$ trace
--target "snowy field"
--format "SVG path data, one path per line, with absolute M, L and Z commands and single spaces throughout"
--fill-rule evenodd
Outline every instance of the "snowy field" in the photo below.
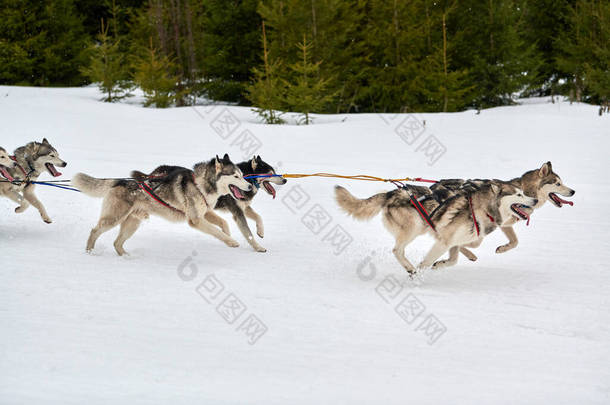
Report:
M 91 256 L 84 251 L 86 238 L 99 215 L 101 200 L 49 187 L 39 187 L 37 193 L 55 222 L 47 226 L 32 207 L 22 215 L 13 213 L 14 203 L 0 199 L 0 404 L 429 404 L 448 403 L 609 404 L 610 398 L 610 243 L 608 239 L 610 116 L 599 117 L 595 106 L 537 99 L 515 106 L 451 114 L 315 116 L 315 126 L 260 125 L 248 108 L 218 106 L 159 110 L 142 108 L 133 100 L 126 104 L 102 104 L 95 88 L 67 89 L 0 87 L 0 145 L 10 151 L 29 141 L 47 137 L 68 163 L 62 179 L 81 171 L 100 177 L 122 177 L 134 169 L 147 171 L 162 163 L 188 165 L 227 152 L 237 162 L 254 150 L 282 173 L 332 172 L 390 177 L 465 178 L 512 178 L 549 160 L 566 185 L 576 190 L 573 207 L 556 208 L 548 203 L 533 215 L 530 227 L 518 223 L 519 248 L 498 256 L 494 251 L 506 238 L 496 231 L 477 249 L 478 263 L 461 260 L 456 267 L 427 272 L 412 282 L 391 254 L 392 238 L 384 229 L 379 218 L 359 224 L 340 212 L 333 200 L 333 186 L 340 183 L 361 198 L 392 187 L 386 184 L 325 179 L 299 179 L 279 187 L 275 201 L 264 192 L 255 197 L 254 208 L 264 217 L 266 254 L 252 251 L 231 220 L 232 233 L 242 246 L 233 249 L 186 226 L 152 218 L 125 244 L 130 257 L 118 257 L 111 246 L 118 230 L 103 235 Z M 407 248 L 407 257 L 418 263 L 432 243 L 426 236 Z

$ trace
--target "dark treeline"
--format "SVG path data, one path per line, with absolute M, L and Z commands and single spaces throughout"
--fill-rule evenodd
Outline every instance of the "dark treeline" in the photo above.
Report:
M 107 102 L 123 98 L 137 85 L 144 91 L 149 106 L 191 105 L 200 97 L 256 106 L 267 122 L 282 122 L 276 110 L 300 111 L 308 122 L 308 112 L 376 112 L 453 111 L 509 104 L 519 95 L 567 95 L 572 100 L 608 105 L 610 98 L 610 2 L 602 0 L 201 0 L 3 0 L 0 8 L 0 84 L 51 86 L 75 86 L 98 82 Z

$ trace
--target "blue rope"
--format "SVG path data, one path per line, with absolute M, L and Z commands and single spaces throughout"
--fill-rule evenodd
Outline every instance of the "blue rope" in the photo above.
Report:
M 249 179 L 262 178 L 277 177 L 281 177 L 283 176 L 278 174 L 275 174 L 271 175 L 250 175 L 244 176 L 244 179 Z
M 33 181 L 29 183 L 40 185 L 43 185 L 55 187 L 62 189 L 74 191 L 78 192 L 82 192 L 81 191 L 75 188 L 70 187 L 56 184 L 54 184 L 43 182 L 42 182 Z

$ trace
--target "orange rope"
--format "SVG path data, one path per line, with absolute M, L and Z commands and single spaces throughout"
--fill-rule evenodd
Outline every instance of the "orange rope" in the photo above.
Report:
M 420 178 L 409 178 L 409 177 L 397 179 L 386 179 L 374 176 L 366 175 L 354 175 L 350 176 L 334 174 L 330 173 L 314 173 L 312 174 L 282 174 L 282 177 L 287 178 L 293 178 L 316 177 L 338 178 L 356 180 L 371 181 L 390 182 L 394 182 L 407 181 L 412 182 L 416 181 L 421 182 L 437 182 L 433 180 L 428 180 Z

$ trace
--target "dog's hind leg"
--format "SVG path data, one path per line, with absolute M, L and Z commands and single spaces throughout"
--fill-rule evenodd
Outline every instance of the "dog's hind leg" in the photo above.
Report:
M 501 227 L 502 232 L 506 235 L 509 240 L 510 241 L 506 244 L 498 247 L 497 246 L 496 253 L 503 253 L 514 248 L 518 245 L 518 239 L 514 230 L 512 226 L 507 226 L 509 227 Z
M 465 247 L 463 247 L 463 246 L 459 248 L 459 252 L 460 252 L 465 256 L 471 261 L 476 261 L 478 258 L 474 253 Z
M 425 268 L 429 267 L 440 257 L 447 251 L 447 246 L 443 242 L 437 241 L 430 250 L 425 257 L 418 267 L 419 268 Z
M 449 251 L 449 258 L 444 260 L 442 260 L 435 262 L 432 266 L 433 269 L 437 269 L 445 267 L 453 266 L 457 263 L 460 250 L 461 249 L 457 246 L 453 246 Z
M 257 233 L 259 237 L 263 238 L 264 236 L 264 226 L 263 224 L 262 217 L 258 214 L 249 206 L 247 206 L 245 210 L 245 215 L 256 222 Z
M 97 239 L 104 233 L 124 222 L 131 213 L 132 205 L 124 202 L 120 204 L 106 204 L 105 201 L 98 224 L 92 229 L 87 242 L 86 251 L 90 252 L 94 249 Z
M 117 238 L 114 243 L 114 246 L 117 253 L 120 256 L 124 255 L 126 252 L 123 247 L 123 245 L 137 230 L 141 222 L 140 218 L 133 214 L 131 214 L 121 223 L 120 232 Z
M 230 236 L 231 235 L 229 227 L 227 222 L 221 217 L 212 211 L 207 211 L 205 215 L 204 214 L 205 219 L 221 228 L 223 232 Z
M 53 222 L 48 215 L 43 205 L 37 198 L 34 193 L 34 186 L 30 184 L 24 188 L 23 193 L 25 199 L 33 206 L 38 210 L 44 222 L 49 224 Z M 22 207 L 18 207 L 19 210 Z M 21 211 L 16 211 L 17 212 L 23 212 Z M 26 206 L 23 210 L 25 210 Z

